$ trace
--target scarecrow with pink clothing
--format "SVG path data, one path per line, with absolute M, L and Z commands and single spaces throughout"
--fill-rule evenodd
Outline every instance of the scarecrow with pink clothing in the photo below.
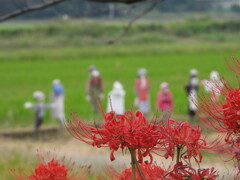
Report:
M 173 99 L 172 94 L 169 89 L 169 84 L 166 82 L 164 82 L 160 84 L 160 91 L 158 93 L 157 97 L 156 106 L 157 110 L 162 111 L 163 113 L 163 117 L 167 117 L 171 114 L 173 107 Z
M 140 111 L 145 115 L 147 115 L 148 114 L 150 110 L 149 95 L 149 82 L 147 78 L 147 70 L 143 68 L 140 68 L 138 71 L 138 77 L 135 81 L 135 88 L 136 96 L 134 104 L 138 107 L 139 111 Z

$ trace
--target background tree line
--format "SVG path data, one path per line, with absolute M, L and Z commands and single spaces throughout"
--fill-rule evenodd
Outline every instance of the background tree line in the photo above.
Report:
M 57 17 L 66 14 L 73 18 L 82 17 L 91 17 L 95 18 L 100 17 L 104 17 L 108 16 L 110 11 L 114 11 L 114 17 L 125 17 L 126 13 L 125 12 L 132 8 L 128 6 L 121 4 L 114 4 L 114 6 L 108 3 L 101 3 L 91 2 L 84 0 L 68 0 L 51 7 L 45 8 L 47 9 L 40 10 L 25 14 L 17 18 L 24 19 L 43 19 Z M 221 3 L 214 1 L 210 1 L 198 0 L 200 1 L 194 0 L 166 0 L 158 5 L 154 10 L 156 12 L 169 12 L 173 13 L 182 12 L 205 12 L 214 10 L 225 9 Z M 26 6 L 26 4 L 30 5 L 43 2 L 45 0 L 0 0 L 0 16 Z M 240 5 L 232 3 L 230 10 L 240 12 Z M 144 5 L 141 6 L 144 7 Z

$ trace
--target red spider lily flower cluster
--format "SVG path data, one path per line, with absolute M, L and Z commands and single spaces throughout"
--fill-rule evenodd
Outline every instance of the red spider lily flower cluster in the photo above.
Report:
M 144 174 L 146 179 L 149 180 L 158 180 L 162 179 L 162 178 L 168 171 L 163 169 L 155 164 L 149 164 L 141 163 L 140 166 Z M 106 175 L 111 179 L 114 180 L 132 180 L 132 168 L 127 168 L 120 173 L 116 170 L 114 168 L 110 167 L 107 171 L 105 170 Z M 136 176 L 136 180 L 142 180 L 142 179 L 139 173 L 137 171 Z
M 99 148 L 102 147 L 108 147 L 112 150 L 110 157 L 111 161 L 116 160 L 113 153 L 119 149 L 132 149 L 138 153 L 138 160 L 140 163 L 143 162 L 143 158 L 149 155 L 152 160 L 151 151 L 156 150 L 160 140 L 159 135 L 158 126 L 151 123 L 148 123 L 142 113 L 138 111 L 134 114 L 128 110 L 124 115 L 117 115 L 113 112 L 107 113 L 105 115 L 105 119 L 104 123 L 100 128 L 96 128 L 88 125 L 73 115 L 73 121 L 69 121 L 66 126 L 71 135 L 76 138 L 86 143 Z
M 233 156 L 232 157 L 230 160 L 236 160 L 237 165 L 238 169 L 240 170 L 240 138 L 239 136 L 236 140 L 232 140 L 232 141 L 228 143 L 229 146 L 222 149 L 220 150 L 227 153 Z M 240 172 L 239 170 L 239 172 L 240 174 Z
M 215 102 L 205 96 L 201 96 L 199 103 L 199 110 L 204 114 L 199 118 L 209 127 L 211 127 L 220 132 L 226 133 L 225 136 L 225 140 L 229 146 L 227 148 L 223 148 L 223 151 L 228 153 L 232 155 L 232 159 L 234 159 L 237 161 L 237 165 L 239 170 L 238 174 L 240 174 L 240 148 L 239 144 L 240 140 L 240 86 L 233 88 L 230 84 L 223 80 L 222 79 L 222 84 L 225 86 L 221 89 L 216 86 L 216 89 L 224 99 L 217 102 Z M 239 75 L 240 73 L 240 62 L 234 56 L 232 59 L 234 65 L 232 65 L 227 61 L 227 65 L 231 70 Z
M 187 163 L 192 158 L 194 158 L 198 164 L 202 161 L 202 155 L 200 150 L 211 150 L 218 146 L 219 140 L 215 140 L 211 143 L 207 143 L 206 138 L 201 136 L 201 130 L 199 126 L 192 126 L 187 122 L 178 122 L 170 119 L 163 124 L 156 125 L 147 122 L 142 113 L 138 111 L 134 114 L 128 110 L 124 115 L 116 115 L 112 112 L 105 114 L 105 122 L 99 129 L 88 125 L 73 115 L 73 121 L 69 121 L 66 125 L 69 132 L 76 138 L 86 143 L 99 148 L 102 147 L 108 147 L 112 150 L 110 157 L 111 161 L 115 159 L 113 153 L 119 149 L 129 149 L 132 159 L 132 169 L 127 169 L 117 178 L 122 179 L 131 179 L 133 173 L 140 179 L 159 179 L 167 172 L 162 169 L 152 164 L 152 152 L 160 151 L 165 152 L 164 157 L 166 158 L 177 156 L 177 163 L 184 159 Z M 200 172 L 203 174 L 210 174 L 214 172 L 208 170 L 202 171 L 194 171 L 191 169 L 191 174 L 187 171 L 185 172 L 189 175 L 196 177 L 200 176 Z M 150 163 L 147 162 L 143 163 L 143 158 L 148 155 L 150 156 Z M 138 172 L 132 172 L 134 167 L 138 169 Z M 138 162 L 134 160 L 137 155 Z M 159 172 L 155 175 L 154 175 L 154 171 Z M 155 178 L 151 178 L 151 176 L 155 176 Z M 172 174 L 170 179 L 173 179 Z
M 142 170 L 145 175 L 146 180 L 216 180 L 218 176 L 217 172 L 214 168 L 200 169 L 196 170 L 186 165 L 184 165 L 180 162 L 173 167 L 171 167 L 166 170 L 155 164 L 143 164 L 145 163 L 140 164 L 140 166 Z M 128 168 L 119 173 L 113 168 L 111 168 L 106 172 L 105 172 L 110 179 L 115 180 L 132 180 L 132 168 Z M 136 176 L 136 180 L 142 180 L 142 179 L 137 171 Z
M 158 166 L 154 164 L 144 164 L 144 163 L 140 165 L 140 166 L 147 180 L 160 180 L 163 176 L 163 175 L 167 173 L 167 171 Z M 132 170 L 133 169 L 129 168 L 123 171 L 118 179 L 119 180 L 131 180 L 132 178 Z M 138 172 L 136 174 L 136 180 L 141 180 L 141 178 Z
M 202 155 L 199 150 L 212 150 L 218 146 L 220 141 L 218 140 L 217 139 L 209 143 L 207 143 L 206 138 L 201 136 L 201 128 L 198 126 L 192 126 L 188 123 L 190 122 L 178 122 L 173 120 L 169 120 L 163 125 L 158 127 L 160 128 L 160 131 L 159 131 L 166 140 L 167 143 L 165 147 L 166 153 L 164 156 L 165 158 L 172 157 L 176 154 L 176 150 L 180 152 L 179 153 L 180 158 L 189 159 L 193 157 L 196 161 L 196 162 L 200 163 L 202 160 Z
M 206 117 L 200 117 L 200 119 L 210 127 L 212 127 L 218 131 L 227 133 L 226 140 L 227 141 L 229 140 L 232 134 L 236 135 L 240 135 L 240 87 L 236 88 L 232 88 L 230 85 L 225 82 L 224 83 L 224 87 L 220 92 L 224 99 L 223 101 L 215 102 L 212 101 L 204 96 L 199 99 L 199 108 L 201 111 L 205 116 Z
M 201 112 L 207 116 L 207 117 L 200 117 L 201 120 L 209 126 L 215 128 L 217 131 L 227 133 L 226 137 L 226 141 L 229 141 L 232 135 L 236 136 L 240 136 L 240 87 L 236 88 L 233 88 L 230 84 L 225 81 L 221 81 L 225 88 L 221 88 L 216 87 L 217 91 L 223 96 L 224 100 L 218 102 L 214 102 L 207 98 L 208 97 L 202 96 L 199 100 L 199 108 Z M 234 57 L 232 57 L 232 61 L 234 62 L 234 66 L 230 65 L 230 64 L 227 60 L 226 62 L 228 67 L 233 71 L 239 74 L 240 74 L 240 62 Z M 206 118 L 208 117 L 212 117 L 210 118 Z
M 68 168 L 58 160 L 54 158 L 47 162 L 44 161 L 40 163 L 39 164 L 31 175 L 27 175 L 24 173 L 20 173 L 23 175 L 17 175 L 16 171 L 13 169 L 11 169 L 12 172 L 15 177 L 19 180 L 82 180 L 86 179 L 83 177 L 86 173 L 88 171 L 83 172 L 82 174 L 78 175 L 72 173 L 72 168 Z
M 30 175 L 29 178 L 31 180 L 41 180 L 39 179 L 47 180 L 51 180 L 49 179 L 55 180 L 59 179 L 66 180 L 70 180 L 70 178 L 67 178 L 67 176 L 69 169 L 64 166 L 65 165 L 60 165 L 57 160 L 53 159 L 51 161 L 46 164 L 40 164 L 35 170 L 34 174 Z
M 223 107 L 223 117 L 224 115 L 223 121 L 224 119 L 223 124 L 227 127 L 228 131 L 238 134 L 240 133 L 240 87 L 236 88 L 229 89 L 226 95 L 225 102 L 222 107 Z
M 179 162 L 179 163 L 175 165 L 173 170 L 167 174 L 165 175 L 167 179 L 168 178 L 176 180 L 216 180 L 218 176 L 217 173 L 217 172 L 214 168 L 200 169 L 196 170 L 192 168 L 187 166 L 188 165 L 183 165 L 182 162 Z

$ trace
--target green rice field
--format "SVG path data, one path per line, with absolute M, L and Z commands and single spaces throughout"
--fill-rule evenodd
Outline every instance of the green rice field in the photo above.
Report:
M 232 55 L 240 57 L 240 37 L 238 33 L 240 26 L 239 22 L 225 21 L 221 22 L 210 20 L 191 22 L 187 21 L 163 23 L 153 22 L 136 24 L 127 35 L 112 45 L 106 44 L 106 40 L 117 38 L 123 31 L 123 23 L 103 24 L 91 21 L 81 22 L 74 21 L 65 23 L 61 22 L 44 22 L 40 24 L 31 22 L 17 23 L 5 23 L 0 25 L 0 95 L 0 129 L 6 128 L 28 126 L 33 125 L 33 112 L 28 109 L 24 109 L 23 104 L 27 101 L 34 101 L 32 95 L 35 90 L 42 90 L 46 95 L 46 102 L 49 101 L 52 80 L 58 78 L 62 81 L 66 92 L 66 113 L 68 118 L 71 111 L 76 112 L 80 117 L 90 120 L 95 118 L 91 111 L 90 104 L 85 100 L 86 94 L 86 84 L 88 76 L 87 68 L 91 65 L 95 65 L 99 70 L 103 79 L 105 96 L 102 102 L 103 108 L 106 108 L 107 94 L 111 89 L 114 81 L 119 80 L 123 85 L 126 91 L 126 109 L 132 109 L 134 98 L 134 82 L 138 68 L 145 67 L 148 71 L 148 77 L 150 81 L 151 107 L 151 114 L 155 114 L 155 100 L 161 82 L 166 81 L 170 83 L 170 88 L 174 97 L 174 114 L 183 115 L 187 113 L 187 101 L 184 87 L 188 81 L 188 74 L 191 67 L 199 70 L 199 80 L 207 79 L 211 70 L 216 70 L 233 82 L 237 82 L 234 74 L 226 68 L 224 58 L 230 59 Z M 45 124 L 53 124 L 57 123 L 47 114 Z

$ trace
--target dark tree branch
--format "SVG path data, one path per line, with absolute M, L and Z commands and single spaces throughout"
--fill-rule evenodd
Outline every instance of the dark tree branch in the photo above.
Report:
M 0 17 L 0 22 L 2 22 L 18 16 L 19 16 L 28 12 L 34 11 L 46 8 L 47 7 L 49 7 L 62 2 L 67 1 L 65 0 L 53 0 L 51 1 L 47 1 L 41 4 L 34 5 L 22 8 L 13 12 Z
M 160 3 L 166 0 L 153 0 L 153 1 L 150 6 L 143 11 L 139 14 L 137 15 L 132 19 L 131 20 L 128 24 L 124 29 L 123 33 L 116 39 L 114 40 L 110 40 L 106 42 L 109 44 L 115 44 L 113 43 L 117 42 L 125 36 L 128 32 L 134 23 L 136 21 L 142 17 L 147 14 L 151 11 Z
M 124 33 L 122 34 L 124 35 L 128 32 L 131 27 L 133 23 L 143 16 L 147 14 L 155 8 L 158 4 L 159 3 L 165 0 L 154 0 L 151 5 L 142 12 L 134 17 L 128 24 L 126 28 Z

